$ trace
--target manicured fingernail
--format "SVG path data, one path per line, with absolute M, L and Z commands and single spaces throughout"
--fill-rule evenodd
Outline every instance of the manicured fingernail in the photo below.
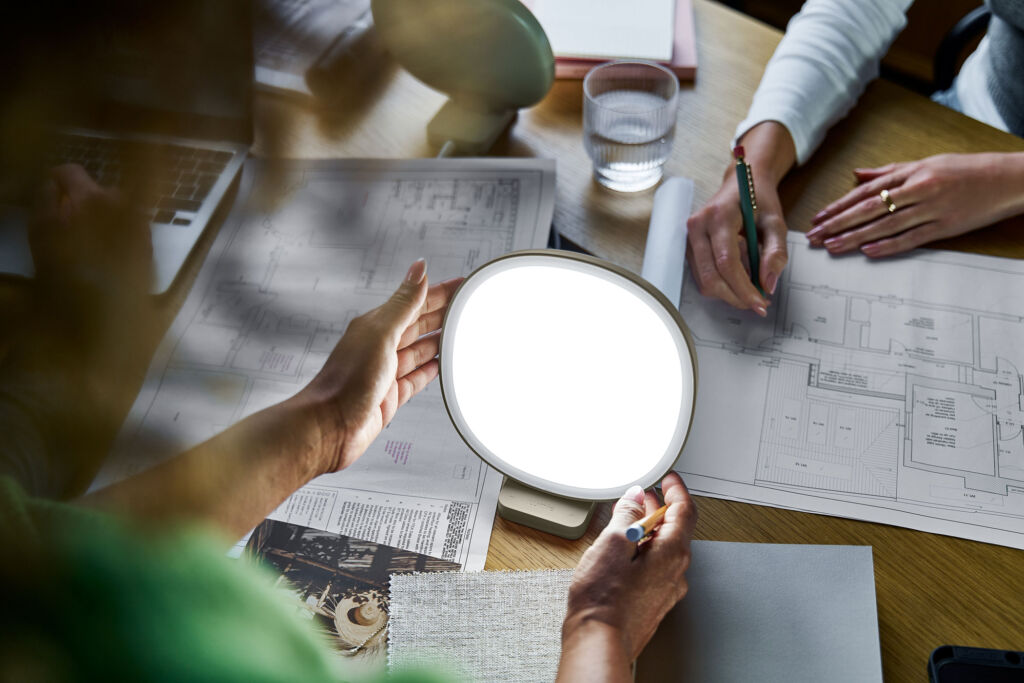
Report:
M 861 252 L 868 256 L 879 256 L 881 249 L 880 244 L 872 243 L 861 246 Z
M 806 236 L 810 241 L 815 242 L 819 240 L 824 231 L 823 227 L 817 227 L 807 232 Z
M 816 224 L 825 218 L 827 214 L 824 209 L 816 214 L 812 219 L 812 224 Z
M 644 491 L 642 487 L 638 485 L 633 485 L 627 490 L 623 496 L 624 498 L 633 500 L 638 503 L 643 503 Z
M 841 247 L 843 242 L 842 238 L 834 237 L 824 241 L 824 245 L 830 250 L 836 249 Z
M 426 274 L 426 263 L 424 258 L 420 258 L 412 264 L 407 273 L 405 280 L 406 283 L 414 284 L 418 284 L 422 281 Z
M 753 307 L 753 310 L 758 313 L 762 317 L 767 317 L 767 310 L 765 306 L 758 304 Z
M 766 281 L 766 288 L 769 294 L 770 295 L 774 295 L 777 284 L 778 279 L 778 275 L 774 273 L 770 273 Z

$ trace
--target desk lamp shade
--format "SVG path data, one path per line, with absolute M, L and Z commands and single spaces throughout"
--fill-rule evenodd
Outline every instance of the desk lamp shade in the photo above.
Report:
M 376 29 L 387 48 L 398 62 L 414 76 L 429 86 L 451 97 L 428 127 L 428 138 L 436 146 L 450 140 L 460 153 L 484 154 L 519 108 L 533 105 L 542 99 L 553 84 L 555 61 L 548 39 L 538 21 L 519 0 L 372 0 L 371 6 Z
M 696 367 L 693 346 L 680 315 L 656 289 L 630 272 L 600 260 L 558 250 L 514 252 L 483 265 L 466 280 L 451 301 L 442 332 L 440 358 L 441 386 L 448 412 L 459 434 L 482 459 L 512 479 L 545 492 L 576 500 L 601 500 L 619 497 L 630 485 L 652 486 L 671 468 L 684 446 L 692 420 L 696 387 Z

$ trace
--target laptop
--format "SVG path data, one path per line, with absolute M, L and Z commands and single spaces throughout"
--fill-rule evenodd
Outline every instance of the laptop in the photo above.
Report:
M 89 1 L 96 56 L 81 68 L 93 94 L 88 105 L 74 108 L 47 138 L 44 164 L 79 163 L 101 186 L 123 188 L 144 178 L 145 211 L 150 221 L 154 264 L 153 294 L 167 291 L 239 173 L 252 141 L 252 86 L 253 80 L 252 9 L 249 0 L 178 0 L 173 3 L 139 3 L 137 7 L 153 6 L 142 18 L 125 14 L 126 3 L 109 0 Z M 29 206 L 0 206 L 0 273 L 32 277 L 34 271 L 27 235 Z

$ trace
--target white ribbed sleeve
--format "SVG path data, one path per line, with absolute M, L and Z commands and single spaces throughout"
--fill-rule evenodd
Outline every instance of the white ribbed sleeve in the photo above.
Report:
M 777 121 L 788 129 L 795 143 L 798 164 L 804 163 L 821 142 L 827 130 L 850 110 L 868 83 L 878 75 L 880 61 L 897 35 L 906 24 L 906 12 L 913 0 L 807 0 L 800 12 L 790 21 L 786 33 L 769 62 L 746 117 L 737 128 L 736 139 L 758 123 L 769 120 Z

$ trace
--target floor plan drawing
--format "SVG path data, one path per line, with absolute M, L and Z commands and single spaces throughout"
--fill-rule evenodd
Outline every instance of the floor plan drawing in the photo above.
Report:
M 790 261 L 766 319 L 703 298 L 690 277 L 684 278 L 679 307 L 698 348 L 700 382 L 693 434 L 677 466 L 692 487 L 710 494 L 889 523 L 1024 548 L 1024 294 L 1024 263 L 990 257 L 924 250 L 902 258 L 871 262 L 860 255 L 838 258 L 808 247 L 802 234 L 789 235 Z
M 381 304 L 392 293 L 415 258 L 425 257 L 432 282 L 468 273 L 490 259 L 513 250 L 545 246 L 553 210 L 554 164 L 543 160 L 357 161 L 268 162 L 249 160 L 236 203 L 187 298 L 152 362 L 147 379 L 97 484 L 105 483 L 144 469 L 213 436 L 243 418 L 295 394 L 317 373 L 353 318 Z M 432 384 L 404 407 L 362 458 L 343 472 L 320 477 L 286 501 L 272 517 L 454 561 L 474 570 L 483 567 L 500 478 L 466 447 L 449 422 L 437 384 Z

